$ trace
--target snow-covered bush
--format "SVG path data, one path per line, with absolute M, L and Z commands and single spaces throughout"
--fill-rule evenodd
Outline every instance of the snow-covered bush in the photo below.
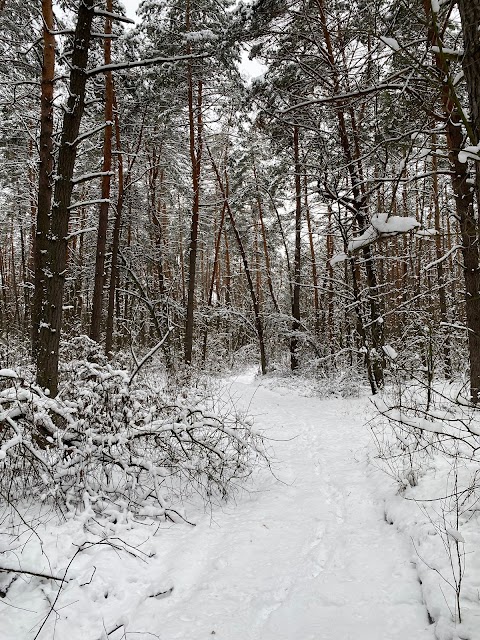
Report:
M 316 381 L 316 395 L 322 398 L 337 397 L 347 398 L 352 397 L 359 397 L 364 385 L 364 375 L 360 374 L 356 369 L 352 368 L 337 372 L 336 376 L 333 373 L 329 376 L 322 377 Z
M 253 461 L 266 459 L 261 436 L 255 432 L 249 419 L 219 402 L 207 388 L 171 387 L 159 391 L 137 377 L 133 382 L 127 371 L 101 361 L 92 353 L 90 358 L 70 362 L 63 387 L 57 398 L 51 399 L 33 384 L 17 376 L 14 371 L 6 370 L 0 373 L 8 384 L 0 393 L 0 487 L 2 499 L 13 503 L 18 499 L 33 496 L 40 501 L 51 501 L 65 513 L 83 512 L 87 516 L 103 522 L 116 521 L 133 513 L 137 516 L 152 515 L 173 520 L 182 518 L 182 498 L 194 491 L 207 501 L 228 496 L 251 473 Z M 79 345 L 79 352 L 85 357 L 84 346 Z
M 405 531 L 414 544 L 419 575 L 426 605 L 436 625 L 436 637 L 442 640 L 470 637 L 469 630 L 477 624 L 469 615 L 471 601 L 478 603 L 478 580 L 474 572 L 469 575 L 469 565 L 474 567 L 480 560 L 478 549 L 480 482 L 480 410 L 460 395 L 461 386 L 432 380 L 406 380 L 397 375 L 395 383 L 379 397 L 374 397 L 375 413 L 371 425 L 377 447 L 379 466 L 397 483 L 397 496 L 386 496 L 386 520 Z

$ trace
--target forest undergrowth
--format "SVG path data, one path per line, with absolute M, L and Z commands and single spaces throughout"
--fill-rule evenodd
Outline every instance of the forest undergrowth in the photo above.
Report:
M 202 504 L 210 509 L 247 487 L 250 475 L 259 467 L 268 468 L 272 451 L 251 417 L 242 412 L 220 390 L 221 381 L 232 374 L 213 363 L 214 372 L 187 376 L 184 371 L 167 377 L 155 363 L 118 355 L 115 361 L 107 361 L 96 344 L 84 336 L 65 342 L 62 348 L 71 355 L 62 364 L 62 387 L 56 398 L 50 398 L 36 385 L 29 365 L 0 370 L 0 485 L 2 509 L 0 515 L 0 597 L 29 580 L 29 589 L 38 588 L 52 605 L 37 630 L 55 613 L 55 602 L 63 587 L 75 579 L 83 599 L 87 583 L 84 555 L 102 555 L 105 549 L 130 563 L 150 562 L 148 548 L 138 538 L 138 525 L 144 525 L 147 539 L 153 526 L 195 526 L 190 514 Z M 467 399 L 468 391 L 462 381 L 437 380 L 429 368 L 408 369 L 392 348 L 386 389 L 372 397 L 368 412 L 375 448 L 371 460 L 378 491 L 385 501 L 385 519 L 412 540 L 412 560 L 416 565 L 426 607 L 438 640 L 470 639 L 480 617 L 480 519 L 480 413 Z M 259 384 L 276 392 L 335 399 L 370 395 L 363 375 L 352 367 L 326 371 L 313 361 L 299 374 L 290 374 L 279 359 L 269 375 L 257 379 Z M 162 576 L 161 584 L 154 581 L 145 597 L 166 597 L 171 587 Z M 74 546 L 63 555 L 58 548 L 58 535 L 65 535 Z M 4 354 L 3 362 L 13 362 L 11 354 Z M 110 629 L 118 628 L 112 619 Z
M 99 545 L 106 545 L 122 556 L 145 557 L 144 550 L 127 541 L 129 531 L 143 523 L 149 531 L 151 523 L 176 523 L 194 527 L 185 505 L 204 505 L 204 509 L 232 497 L 245 485 L 255 468 L 269 465 L 264 438 L 253 428 L 253 421 L 217 390 L 211 377 L 179 375 L 167 377 L 140 362 L 130 370 L 118 360 L 115 364 L 107 361 L 96 344 L 84 336 L 63 345 L 72 357 L 62 364 L 62 386 L 59 394 L 52 399 L 38 387 L 28 366 L 0 369 L 0 597 L 4 598 L 12 586 L 27 577 L 37 581 L 40 589 L 51 584 L 61 587 L 72 578 L 70 565 L 77 556 Z M 65 530 L 76 545 L 75 550 L 51 554 L 52 522 L 58 531 Z M 53 599 L 49 616 L 55 609 Z
M 377 476 L 378 489 L 385 499 L 385 520 L 396 527 L 410 538 L 413 546 L 412 560 L 416 565 L 425 603 L 438 640 L 469 639 L 477 637 L 480 620 L 480 459 L 480 410 L 469 399 L 468 384 L 463 381 L 438 379 L 428 367 L 414 374 L 395 364 L 391 368 L 391 381 L 381 394 L 372 398 L 373 409 L 370 426 L 377 452 L 371 463 L 383 472 Z M 385 473 L 392 480 L 385 484 Z

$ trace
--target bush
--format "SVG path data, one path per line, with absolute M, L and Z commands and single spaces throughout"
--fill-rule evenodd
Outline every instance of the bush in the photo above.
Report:
M 194 491 L 207 501 L 226 497 L 250 475 L 254 461 L 266 461 L 263 442 L 246 417 L 219 402 L 207 388 L 193 389 L 185 386 L 158 390 L 138 380 L 131 382 L 130 373 L 102 361 L 91 352 L 89 359 L 74 360 L 66 368 L 66 380 L 58 397 L 51 399 L 34 385 L 10 371 L 4 371 L 3 380 L 9 384 L 0 393 L 0 489 L 3 499 L 12 503 L 24 497 L 33 496 L 43 501 L 51 501 L 65 513 L 84 512 L 85 516 L 107 521 L 115 521 L 129 513 L 154 516 L 175 520 L 182 517 L 181 500 Z M 85 355 L 85 345 L 78 345 L 77 355 Z

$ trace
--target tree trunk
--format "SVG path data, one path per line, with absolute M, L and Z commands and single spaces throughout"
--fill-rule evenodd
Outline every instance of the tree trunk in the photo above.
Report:
M 446 326 L 448 318 L 444 268 L 442 257 L 444 252 L 441 233 L 440 219 L 441 217 L 439 197 L 440 198 L 438 181 L 437 164 L 437 158 L 434 152 L 432 155 L 433 187 L 434 225 L 436 230 L 435 241 L 435 247 L 437 266 L 437 273 L 440 319 L 441 323 L 444 323 L 445 337 L 443 347 L 444 375 L 446 379 L 451 379 L 452 375 L 452 366 L 450 352 L 450 338 L 448 326 Z M 434 136 L 433 143 L 433 149 L 436 150 L 436 140 Z
M 265 375 L 267 371 L 267 364 L 264 337 L 263 323 L 260 312 L 260 307 L 255 290 L 255 286 L 253 280 L 244 246 L 234 218 L 218 168 L 207 145 L 207 151 L 214 171 L 216 176 L 218 185 L 220 189 L 229 217 L 232 229 L 236 239 L 241 256 L 254 312 L 255 326 L 259 343 L 261 367 L 262 374 Z
M 461 235 L 465 291 L 466 320 L 468 332 L 468 343 L 470 367 L 470 394 L 472 402 L 477 403 L 479 399 L 480 383 L 480 269 L 478 243 L 478 224 L 474 214 L 473 194 L 468 183 L 468 168 L 466 163 L 460 162 L 458 156 L 464 144 L 462 126 L 465 121 L 458 109 L 458 102 L 448 81 L 449 75 L 448 60 L 438 51 L 434 57 L 441 81 L 441 96 L 442 106 L 446 121 L 446 130 L 449 160 L 452 171 L 452 183 Z M 473 145 L 478 142 L 480 131 L 480 79 L 478 42 L 480 22 L 480 0 L 458 0 L 464 38 L 465 53 L 463 63 L 469 96 L 472 121 L 469 134 Z M 431 11 L 431 3 L 424 0 L 425 13 L 429 19 L 428 37 L 431 45 L 438 45 L 439 39 L 435 16 Z M 477 202 L 480 202 L 479 183 L 479 173 L 477 169 Z
M 34 359 L 38 356 L 40 348 L 40 324 L 42 316 L 43 307 L 46 303 L 47 275 L 47 254 L 51 207 L 52 192 L 53 152 L 54 147 L 53 136 L 53 129 L 54 125 L 53 112 L 55 61 L 55 38 L 52 34 L 54 27 L 54 18 L 52 4 L 52 0 L 42 0 L 43 32 L 43 56 L 41 90 L 38 188 L 35 235 L 32 239 L 33 249 L 34 279 L 34 291 L 32 309 L 32 352 Z
M 462 225 L 462 235 L 465 279 L 466 287 L 466 310 L 469 341 L 470 369 L 470 389 L 472 401 L 476 404 L 480 398 L 480 278 L 479 252 L 478 248 L 479 224 L 470 210 Z M 472 144 L 478 145 L 480 138 L 480 0 L 458 0 L 458 7 L 460 12 L 464 42 L 464 51 L 463 66 L 469 99 L 473 138 Z M 476 189 L 477 209 L 480 209 L 480 165 L 478 160 L 476 166 Z
M 363 172 L 358 134 L 353 109 L 349 110 L 353 133 L 353 154 L 344 111 L 338 108 L 336 112 L 340 142 L 347 166 L 351 183 L 355 209 L 355 219 L 359 231 L 363 232 L 367 225 L 368 216 L 367 207 L 367 196 L 364 190 Z M 384 340 L 384 327 L 378 299 L 378 285 L 371 245 L 367 245 L 362 250 L 367 283 L 369 313 L 370 339 L 372 348 L 369 355 L 369 360 L 377 388 L 382 388 L 384 383 L 383 371 L 385 367 L 385 355 L 383 350 Z M 317 0 L 323 34 L 325 39 L 327 57 L 333 76 L 333 95 L 343 93 L 340 80 L 341 74 L 337 66 L 330 32 L 327 22 L 324 0 Z M 363 314 L 359 314 L 359 321 L 363 323 Z M 361 331 L 365 333 L 364 341 L 367 336 L 364 325 Z M 358 276 L 353 274 L 354 279 L 358 283 Z M 363 346 L 368 349 L 368 345 Z
M 36 271 L 36 297 L 34 325 L 38 332 L 38 339 L 34 343 L 38 385 L 49 390 L 53 397 L 58 393 L 58 371 L 60 334 L 62 326 L 62 310 L 67 262 L 67 237 L 73 184 L 72 180 L 77 151 L 77 141 L 85 104 L 86 70 L 91 37 L 91 30 L 94 13 L 94 0 L 84 0 L 79 4 L 77 23 L 74 36 L 67 104 L 64 113 L 56 171 L 55 186 L 49 228 L 44 230 L 41 226 L 42 241 L 36 243 L 36 265 L 41 265 Z M 49 193 L 41 195 L 42 214 L 50 201 Z M 39 192 L 45 188 L 45 183 L 39 186 Z M 44 171 L 44 178 L 49 174 Z
M 189 82 L 189 115 L 190 137 L 190 154 L 192 169 L 192 177 L 193 197 L 188 260 L 187 297 L 187 311 L 185 333 L 185 364 L 191 365 L 193 348 L 194 311 L 195 303 L 196 277 L 196 268 L 198 248 L 199 218 L 200 191 L 201 157 L 202 143 L 201 139 L 202 117 L 201 111 L 202 107 L 202 82 L 198 82 L 197 107 L 197 145 L 195 141 L 195 133 L 192 79 L 190 75 Z
M 279 314 L 279 308 L 273 286 L 271 266 L 270 257 L 268 247 L 266 231 L 264 221 L 262 196 L 261 195 L 254 155 L 252 157 L 252 163 L 255 182 L 256 197 L 258 209 L 260 225 L 261 229 L 265 263 L 266 270 L 267 282 L 274 307 L 275 311 Z
M 299 152 L 299 128 L 295 125 L 293 136 L 294 166 L 295 200 L 295 236 L 293 297 L 292 304 L 292 318 L 293 316 L 292 331 L 293 334 L 290 340 L 290 356 L 291 370 L 295 371 L 299 368 L 298 351 L 298 335 L 301 326 L 300 305 L 301 269 L 301 235 L 302 213 L 302 201 L 301 170 Z
M 111 262 L 106 324 L 105 351 L 107 358 L 111 356 L 113 345 L 115 299 L 118 275 L 118 258 L 120 246 L 120 239 L 123 207 L 125 196 L 124 171 L 120 127 L 118 113 L 118 109 L 116 109 L 115 116 L 115 128 L 117 159 L 118 177 L 118 192 L 113 233 L 111 255 Z M 112 99 L 115 104 L 115 91 Z
M 92 311 L 90 331 L 90 338 L 100 343 L 101 337 L 103 302 L 103 294 L 105 279 L 105 258 L 107 242 L 108 220 L 110 201 L 112 157 L 113 104 L 114 88 L 112 71 L 106 71 L 105 76 L 105 127 L 104 134 L 101 197 L 97 235 L 94 288 L 92 300 Z M 104 56 L 104 65 L 110 65 L 112 61 L 111 52 L 112 19 L 106 16 L 105 23 Z M 107 0 L 106 8 L 109 13 L 113 12 L 113 0 Z
M 313 290 L 314 312 L 314 328 L 315 336 L 318 338 L 320 334 L 320 324 L 321 326 L 318 276 L 313 231 L 308 195 L 308 189 L 307 176 L 305 172 L 303 179 L 304 198 L 305 214 L 309 240 L 310 256 L 312 267 L 312 282 Z M 332 256 L 328 256 L 329 238 L 331 237 L 327 235 L 327 270 L 331 279 L 333 269 L 330 264 L 329 261 Z
M 196 281 L 196 267 L 198 247 L 200 186 L 202 146 L 203 142 L 202 121 L 202 92 L 203 88 L 202 81 L 198 79 L 196 107 L 194 103 L 194 86 L 192 65 L 190 61 L 187 65 L 188 114 L 189 124 L 189 148 L 192 176 L 192 185 L 193 195 L 188 263 L 187 306 L 185 330 L 184 355 L 185 364 L 190 365 L 192 361 L 193 345 L 194 316 Z M 190 2 L 187 0 L 186 13 L 186 32 L 190 32 Z M 187 56 L 191 53 L 190 41 L 187 41 Z

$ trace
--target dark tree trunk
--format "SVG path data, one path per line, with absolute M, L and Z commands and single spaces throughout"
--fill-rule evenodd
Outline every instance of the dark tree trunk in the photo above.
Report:
M 319 291 L 318 280 L 318 274 L 316 260 L 316 256 L 313 233 L 313 228 L 308 197 L 308 189 L 307 176 L 305 173 L 303 177 L 304 202 L 309 242 L 310 255 L 312 274 L 313 297 L 314 307 L 314 331 L 317 338 L 320 334 L 320 326 L 321 324 Z M 327 269 L 331 272 L 332 268 L 330 264 L 328 264 Z M 329 244 L 329 240 L 327 237 L 327 245 Z
M 77 151 L 77 141 L 85 103 L 86 72 L 91 36 L 94 0 L 83 0 L 79 5 L 77 22 L 73 43 L 68 99 L 64 113 L 57 166 L 49 230 L 45 230 L 43 242 L 36 245 L 36 265 L 41 261 L 42 268 L 38 270 L 39 281 L 34 284 L 39 291 L 36 299 L 34 325 L 38 331 L 38 338 L 34 345 L 38 385 L 49 390 L 53 397 L 58 393 L 58 369 L 60 336 L 62 325 L 62 310 L 67 262 L 68 227 L 73 185 L 72 181 Z M 46 207 L 47 197 L 43 194 L 42 208 Z
M 115 115 L 115 125 L 118 179 L 118 192 L 112 241 L 111 258 L 110 279 L 109 283 L 106 325 L 105 350 L 107 357 L 111 357 L 113 345 L 115 299 L 118 275 L 118 263 L 123 207 L 125 195 L 124 174 L 123 159 L 118 111 L 117 109 Z M 113 99 L 115 103 L 115 92 Z
M 300 305 L 301 265 L 301 235 L 302 213 L 302 201 L 301 170 L 299 152 L 299 128 L 295 125 L 293 139 L 294 164 L 295 204 L 295 240 L 294 263 L 294 270 L 293 275 L 294 279 L 293 288 L 292 313 L 293 320 L 292 327 L 292 336 L 290 340 L 290 354 L 291 370 L 295 371 L 299 368 L 298 351 L 298 335 L 301 326 Z
M 437 266 L 437 273 L 440 319 L 444 325 L 446 333 L 443 345 L 444 375 L 446 379 L 451 379 L 452 375 L 452 366 L 450 352 L 450 340 L 449 331 L 447 325 L 448 318 L 444 266 L 442 258 L 444 251 L 441 232 L 441 215 L 439 198 L 440 196 L 439 191 L 437 167 L 437 157 L 432 153 L 433 189 L 434 223 L 436 232 L 435 239 L 435 246 Z M 434 149 L 436 149 L 436 140 L 434 137 L 433 142 Z
M 273 287 L 272 272 L 265 225 L 263 211 L 263 204 L 258 179 L 255 161 L 255 157 L 252 157 L 252 163 L 255 182 L 256 195 L 262 239 L 264 253 L 267 281 L 268 286 L 274 307 L 275 311 L 279 314 L 279 308 Z
M 106 324 L 105 352 L 107 356 L 111 358 L 114 341 L 114 327 L 115 305 L 116 299 L 118 307 L 117 284 L 119 277 L 119 257 L 123 210 L 125 202 L 125 192 L 130 184 L 130 175 L 134 164 L 137 158 L 143 135 L 143 120 L 136 148 L 128 164 L 126 176 L 124 170 L 124 166 L 119 115 L 118 106 L 116 100 L 115 86 L 113 89 L 113 100 L 117 163 L 118 189 L 115 218 L 112 238 L 110 278 L 108 292 L 108 300 Z M 117 313 L 117 318 L 120 314 L 121 313 Z
M 104 137 L 101 194 L 101 199 L 97 237 L 94 288 L 92 302 L 92 312 L 90 330 L 90 337 L 97 342 L 100 342 L 101 338 L 103 303 L 103 293 L 105 281 L 105 258 L 107 242 L 108 220 L 110 201 L 112 157 L 113 101 L 114 89 L 112 72 L 108 70 L 105 74 L 105 125 Z M 111 40 L 108 36 L 112 34 L 112 21 L 108 16 L 105 21 L 105 31 L 106 37 L 104 41 L 104 61 L 105 65 L 111 64 Z M 108 13 L 113 11 L 113 0 L 107 0 L 106 6 Z
M 43 54 L 41 96 L 39 158 L 39 170 L 36 221 L 36 232 L 32 241 L 33 245 L 34 271 L 34 290 L 32 312 L 32 352 L 35 360 L 39 352 L 40 328 L 43 307 L 46 303 L 47 273 L 47 254 L 51 207 L 52 192 L 53 152 L 54 145 L 53 140 L 53 107 L 55 63 L 55 38 L 51 33 L 54 27 L 54 19 L 52 5 L 52 0 L 42 0 L 42 14 L 44 23 L 43 32 Z
M 189 123 L 189 148 L 192 176 L 192 186 L 193 194 L 188 262 L 187 306 L 186 315 L 184 349 L 184 358 L 185 364 L 190 365 L 192 361 L 193 347 L 194 315 L 196 283 L 196 267 L 198 247 L 199 219 L 200 191 L 201 161 L 203 140 L 202 121 L 202 81 L 198 79 L 196 106 L 194 102 L 194 82 L 192 65 L 189 61 L 187 68 L 188 113 Z M 186 11 L 186 31 L 189 32 L 191 27 L 190 8 L 190 2 L 187 0 Z M 191 43 L 187 41 L 187 55 L 191 54 Z
M 187 311 L 185 331 L 185 363 L 190 365 L 192 361 L 193 345 L 194 315 L 196 283 L 196 268 L 198 248 L 200 189 L 202 138 L 202 82 L 198 81 L 196 131 L 195 137 L 195 125 L 193 95 L 193 83 L 190 70 L 188 92 L 189 102 L 190 155 L 192 168 L 192 181 L 193 195 L 189 250 L 188 255 Z
M 212 307 L 213 303 L 213 295 L 215 288 L 215 284 L 218 280 L 219 260 L 221 240 L 224 228 L 226 206 L 224 202 L 222 209 L 218 231 L 216 235 L 212 273 L 208 292 L 207 303 L 208 307 Z M 207 326 L 204 333 L 202 355 L 202 362 L 205 363 L 207 354 L 208 334 L 208 326 Z M 226 190 L 226 195 L 228 198 L 228 184 Z
M 480 390 L 480 272 L 478 242 L 479 230 L 478 222 L 474 215 L 470 209 L 462 224 L 462 236 L 466 292 L 466 311 L 469 341 L 471 398 L 474 403 L 479 402 Z M 478 144 L 480 140 L 480 0 L 458 0 L 458 7 L 460 12 L 464 42 L 464 50 L 463 67 L 469 98 L 473 144 Z M 476 187 L 477 209 L 480 209 L 480 164 L 477 160 L 476 167 Z
M 442 106 L 446 121 L 446 131 L 450 165 L 452 170 L 452 182 L 462 242 L 462 250 L 465 290 L 466 319 L 468 331 L 468 343 L 470 367 L 470 394 L 473 402 L 477 403 L 479 399 L 480 381 L 480 272 L 478 241 L 478 224 L 475 218 L 473 193 L 468 182 L 468 168 L 466 163 L 460 162 L 458 156 L 464 144 L 462 129 L 462 117 L 457 108 L 457 101 L 447 80 L 449 76 L 448 62 L 443 55 L 437 52 L 433 55 L 441 82 L 441 96 Z M 469 133 L 473 145 L 479 141 L 480 125 L 480 56 L 479 50 L 480 0 L 458 0 L 458 6 L 461 14 L 465 54 L 463 63 L 470 103 L 472 122 Z M 429 20 L 428 38 L 431 45 L 438 45 L 439 36 L 436 21 L 431 13 L 431 3 L 424 0 L 424 7 L 426 15 Z M 477 166 L 477 202 L 479 202 L 479 172 Z

